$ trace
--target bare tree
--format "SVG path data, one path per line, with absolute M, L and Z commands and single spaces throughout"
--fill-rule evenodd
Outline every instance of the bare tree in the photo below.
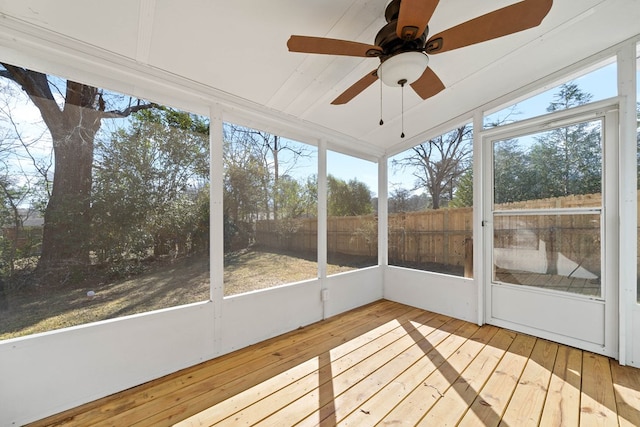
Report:
M 227 124 L 228 136 L 233 136 L 233 142 L 238 142 L 245 145 L 257 156 L 262 160 L 264 168 L 270 172 L 263 176 L 262 187 L 265 195 L 264 200 L 264 210 L 267 217 L 272 213 L 273 220 L 279 218 L 279 208 L 277 198 L 272 197 L 279 188 L 281 176 L 290 175 L 296 167 L 299 159 L 310 156 L 312 151 L 301 144 L 295 143 L 279 136 L 266 132 L 240 126 Z M 288 153 L 291 157 L 286 160 L 282 159 L 282 153 Z
M 415 186 L 412 190 L 423 188 L 431 195 L 432 209 L 440 209 L 443 200 L 451 200 L 458 182 L 467 169 L 472 151 L 472 126 L 468 124 L 411 148 L 411 154 L 399 159 L 394 159 L 392 163 L 393 167 L 405 170 L 410 170 L 415 180 Z

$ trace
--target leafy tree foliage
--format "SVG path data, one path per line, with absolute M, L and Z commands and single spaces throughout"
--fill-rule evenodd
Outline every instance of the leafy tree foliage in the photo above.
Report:
M 507 140 L 494 143 L 493 151 L 494 175 L 494 201 L 497 203 L 505 203 L 531 199 L 530 198 L 531 185 L 539 185 L 539 181 L 537 181 L 531 177 L 530 159 L 524 149 L 519 145 L 517 140 Z
M 238 144 L 225 138 L 224 161 L 224 198 L 223 202 L 225 213 L 234 223 L 248 223 L 257 219 L 262 209 L 268 208 L 268 203 L 265 199 L 265 191 L 264 187 L 268 171 L 261 159 L 250 148 L 243 144 Z
M 453 199 L 449 205 L 454 208 L 468 207 L 473 206 L 473 168 L 469 168 L 461 177 L 457 187 L 455 191 Z
M 494 199 L 496 203 L 504 203 L 581 194 L 600 193 L 602 184 L 602 163 L 601 128 L 596 121 L 566 126 L 539 134 L 532 139 L 524 137 L 519 140 L 507 140 L 494 142 L 493 159 Z M 395 166 L 410 167 L 417 179 L 416 183 L 428 185 L 434 209 L 438 206 L 437 200 L 449 200 L 450 191 L 454 191 L 450 207 L 472 206 L 473 202 L 473 173 L 468 166 L 470 159 L 456 164 L 464 166 L 458 170 L 454 168 L 448 181 L 435 171 L 446 171 L 445 164 L 454 164 L 452 156 L 448 154 L 449 162 L 434 162 L 429 160 L 442 158 L 443 153 L 455 153 L 462 130 L 447 134 L 434 141 L 415 147 L 412 155 L 395 162 Z M 570 82 L 561 86 L 546 110 L 552 112 L 582 105 L 591 100 L 591 95 L 581 90 L 577 84 Z M 398 203 L 402 199 L 399 193 L 390 197 L 390 210 L 393 202 Z M 448 147 L 445 140 L 454 145 L 448 151 L 440 147 Z M 439 190 L 433 186 L 440 181 Z
M 315 176 L 309 177 L 306 181 L 302 180 L 298 181 L 289 175 L 285 175 L 280 178 L 276 191 L 275 199 L 279 207 L 279 211 L 280 218 L 316 217 L 317 213 L 317 180 Z
M 366 215 L 372 213 L 371 196 L 371 192 L 365 184 L 355 179 L 350 180 L 347 182 L 329 174 L 327 183 L 328 185 L 328 216 L 351 216 Z
M 562 127 L 539 134 L 531 144 L 514 140 L 500 141 L 494 145 L 494 200 L 498 203 L 504 203 L 581 194 L 599 193 L 601 189 L 602 161 L 601 136 L 601 128 L 597 122 L 587 122 Z M 561 86 L 547 110 L 551 112 L 588 103 L 592 96 L 585 93 L 574 83 L 568 83 Z
M 397 187 L 391 193 L 388 201 L 389 213 L 408 212 L 414 212 L 428 209 L 430 203 L 429 198 L 426 193 L 412 194 L 412 192 L 402 187 Z
M 173 251 L 185 253 L 194 249 L 195 231 L 201 227 L 202 215 L 198 204 L 203 192 L 208 191 L 208 122 L 196 116 L 165 108 L 152 110 L 145 110 L 134 113 L 128 126 L 115 131 L 107 141 L 98 141 L 97 148 L 93 203 L 93 247 L 103 261 L 118 261 L 131 257 L 142 258 L 151 247 L 155 255 L 163 255 Z
M 22 249 L 19 243 L 22 237 L 23 229 L 23 221 L 25 218 L 25 208 L 21 209 L 20 206 L 25 200 L 29 193 L 28 188 L 17 185 L 9 176 L 0 176 L 0 280 L 4 275 L 11 276 L 14 271 L 15 260 L 22 257 Z

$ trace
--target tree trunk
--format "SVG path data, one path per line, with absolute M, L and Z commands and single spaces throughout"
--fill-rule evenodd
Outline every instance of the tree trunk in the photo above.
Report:
M 441 194 L 440 189 L 435 186 L 432 189 L 431 193 L 432 199 L 432 209 L 436 210 L 441 208 L 440 207 L 440 196 Z
M 5 283 L 2 277 L 0 275 L 0 311 L 4 311 L 8 309 L 9 308 L 7 296 L 6 297 Z
M 52 193 L 45 210 L 42 249 L 38 266 L 39 270 L 64 266 L 83 265 L 89 264 L 89 251 L 91 216 L 90 208 L 92 179 L 92 168 L 94 145 L 94 137 L 100 125 L 100 120 L 85 120 L 81 111 L 74 114 L 65 115 L 67 120 L 76 120 L 76 127 L 62 126 L 72 132 L 52 132 L 55 166 Z M 95 116 L 85 111 L 84 116 Z

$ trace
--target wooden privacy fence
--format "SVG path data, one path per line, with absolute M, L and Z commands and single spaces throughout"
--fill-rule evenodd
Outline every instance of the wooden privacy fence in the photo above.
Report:
M 472 264 L 472 207 L 452 209 L 444 209 L 390 214 L 388 219 L 389 259 L 391 264 L 417 264 L 432 263 L 469 269 Z M 540 249 L 542 241 L 547 251 L 561 253 L 593 271 L 599 270 L 599 223 L 595 215 L 574 215 L 531 217 L 513 215 L 497 222 L 494 226 L 497 247 L 517 249 Z M 328 217 L 328 253 L 339 254 L 370 257 L 377 255 L 377 216 Z M 274 221 L 262 220 L 256 223 L 256 242 L 264 246 L 281 250 L 312 252 L 317 250 L 317 218 L 305 218 Z M 498 206 L 501 210 L 559 208 L 600 206 L 601 194 L 589 194 L 502 204 Z
M 472 208 L 461 208 L 393 214 L 389 215 L 389 257 L 391 262 L 404 263 L 422 263 L 429 262 L 447 265 L 465 266 L 465 240 L 472 237 Z M 377 256 L 377 217 L 373 215 L 366 216 L 329 217 L 327 225 L 327 244 L 329 253 L 368 257 Z M 269 220 L 258 221 L 256 225 L 256 244 L 280 250 L 307 252 L 317 251 L 317 221 L 314 217 L 305 219 Z
M 389 215 L 389 262 L 403 264 L 422 264 L 429 263 L 453 266 L 465 266 L 465 241 L 472 238 L 472 208 L 447 209 L 401 213 Z
M 328 217 L 328 253 L 370 257 L 377 255 L 377 217 L 373 215 L 365 216 L 335 217 Z M 256 243 L 263 246 L 281 250 L 303 252 L 313 252 L 317 250 L 317 218 L 300 218 L 299 219 L 273 220 L 258 220 L 256 226 Z

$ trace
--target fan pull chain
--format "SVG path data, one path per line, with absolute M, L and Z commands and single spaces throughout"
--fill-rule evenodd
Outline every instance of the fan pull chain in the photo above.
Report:
M 384 123 L 382 116 L 383 114 L 383 96 L 382 92 L 383 92 L 382 84 L 382 80 L 380 79 L 379 79 L 380 83 L 380 119 L 379 124 L 381 127 Z M 379 70 L 378 73 L 380 72 Z
M 403 79 L 398 82 L 400 84 L 402 93 L 401 94 L 401 104 L 402 102 L 401 109 L 401 133 L 400 137 L 403 138 L 405 137 L 404 130 L 404 87 L 407 82 L 407 79 Z

